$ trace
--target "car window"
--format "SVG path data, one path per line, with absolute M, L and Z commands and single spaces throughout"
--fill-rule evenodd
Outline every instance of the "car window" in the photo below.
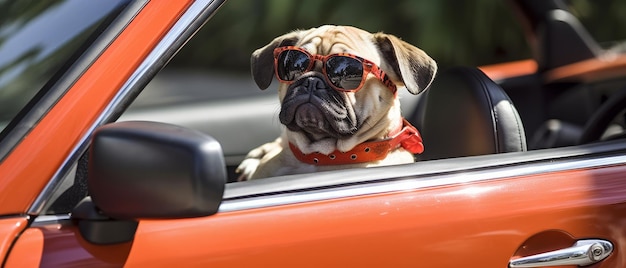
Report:
M 81 53 L 88 46 L 86 42 L 94 31 L 100 27 L 105 18 L 118 9 L 125 0 L 95 2 L 78 0 L 52 1 L 7 1 L 0 1 L 0 129 L 4 135 L 12 127 L 7 127 L 12 120 L 16 123 L 20 111 L 29 103 L 34 103 L 38 96 L 43 95 L 54 83 L 57 78 L 55 74 L 68 67 Z
M 276 95 L 277 84 L 273 84 L 266 90 L 259 90 L 250 74 L 250 56 L 254 50 L 265 45 L 278 36 L 297 29 L 305 29 L 325 24 L 351 25 L 373 32 L 384 32 L 396 35 L 424 50 L 436 60 L 441 69 L 459 65 L 475 66 L 530 58 L 530 51 L 525 41 L 522 28 L 514 19 L 505 1 L 484 1 L 479 4 L 463 4 L 457 9 L 448 7 L 460 4 L 456 1 L 398 1 L 391 5 L 380 1 L 371 1 L 365 5 L 356 0 L 342 1 L 308 1 L 297 4 L 287 1 L 258 1 L 253 4 L 243 1 L 228 1 L 220 10 L 179 52 L 140 94 L 120 120 L 137 120 L 160 121 L 197 129 L 216 138 L 222 145 L 232 181 L 234 168 L 252 148 L 276 138 L 279 134 L 281 126 L 277 119 L 279 106 Z M 401 92 L 402 112 L 409 115 L 416 102 L 416 97 L 406 92 Z

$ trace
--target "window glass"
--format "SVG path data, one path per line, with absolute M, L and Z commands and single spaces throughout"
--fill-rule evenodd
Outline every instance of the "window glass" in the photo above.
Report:
M 125 1 L 84 1 L 80 0 L 52 1 L 22 1 L 0 0 L 0 131 L 4 131 L 9 122 L 17 116 L 19 111 L 25 107 L 39 92 L 44 92 L 54 79 L 54 74 L 70 64 L 86 47 L 84 43 L 105 18 Z

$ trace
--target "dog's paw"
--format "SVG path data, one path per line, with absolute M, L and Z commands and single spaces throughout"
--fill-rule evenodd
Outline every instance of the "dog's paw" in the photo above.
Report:
M 251 179 L 253 174 L 258 167 L 260 163 L 260 159 L 258 158 L 245 158 L 239 165 L 236 169 L 235 172 L 239 175 L 237 179 L 239 181 L 246 181 Z
M 279 152 L 283 149 L 281 145 L 282 140 L 279 136 L 275 141 L 266 143 L 252 150 L 248 153 L 246 157 L 240 164 L 235 171 L 238 175 L 238 181 L 245 181 L 253 179 L 254 175 L 262 164 L 262 163 L 267 164 L 267 160 L 268 161 Z

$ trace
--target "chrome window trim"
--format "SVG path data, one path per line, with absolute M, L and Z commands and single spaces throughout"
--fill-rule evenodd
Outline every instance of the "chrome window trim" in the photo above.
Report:
M 566 159 L 562 160 L 554 159 L 546 160 L 539 163 L 531 161 L 512 166 L 508 165 L 484 169 L 468 170 L 450 173 L 429 174 L 425 175 L 395 174 L 395 177 L 404 179 L 389 181 L 368 182 L 361 184 L 342 186 L 324 189 L 316 189 L 308 191 L 289 192 L 247 197 L 239 199 L 226 200 L 221 204 L 218 213 L 237 211 L 295 204 L 309 202 L 322 201 L 326 200 L 405 191 L 412 191 L 427 188 L 496 180 L 521 176 L 525 176 L 604 167 L 626 164 L 626 155 L 618 155 L 614 156 L 601 156 L 583 159 Z M 550 160 L 559 160 L 556 163 Z M 413 170 L 413 174 L 418 173 Z M 408 166 L 417 164 L 409 164 Z
M 121 114 L 124 109 L 120 109 L 120 107 L 126 108 L 127 106 L 139 93 L 156 74 L 200 28 L 215 12 L 226 0 L 199 0 L 192 3 L 179 19 L 159 42 L 142 62 L 135 71 L 123 85 L 103 112 L 89 129 L 86 135 L 81 138 L 79 143 L 75 146 L 32 205 L 26 213 L 30 215 L 38 215 L 46 204 L 52 194 L 56 189 L 73 165 L 85 151 L 87 147 L 92 134 L 97 127 L 116 120 Z
M 33 227 L 42 226 L 50 224 L 62 224 L 67 222 L 71 220 L 71 216 L 68 214 L 61 214 L 57 215 L 45 215 L 37 216 L 34 220 L 32 225 L 30 226 Z

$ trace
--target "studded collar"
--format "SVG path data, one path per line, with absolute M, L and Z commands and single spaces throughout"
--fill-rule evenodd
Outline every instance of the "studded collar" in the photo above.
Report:
M 298 147 L 291 143 L 289 143 L 290 148 L 296 158 L 302 162 L 314 165 L 341 165 L 348 164 L 363 163 L 381 160 L 387 156 L 389 152 L 401 147 L 414 154 L 419 154 L 423 152 L 424 148 L 421 137 L 418 130 L 403 118 L 403 122 L 402 126 L 397 133 L 391 135 L 387 139 L 376 141 L 369 141 L 359 144 L 349 151 L 343 152 L 336 150 L 328 155 L 316 152 L 306 154 L 299 150 Z

